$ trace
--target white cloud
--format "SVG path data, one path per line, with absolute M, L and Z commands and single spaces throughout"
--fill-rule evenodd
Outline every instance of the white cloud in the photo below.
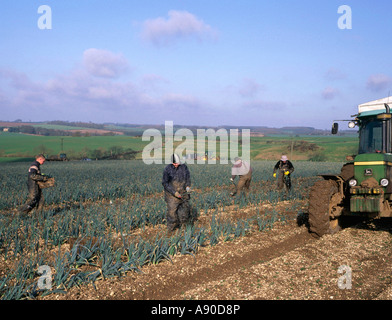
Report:
M 392 85 L 392 78 L 384 74 L 374 74 L 376 75 L 371 75 L 368 79 L 367 84 L 367 88 L 372 91 L 377 92 L 378 92 L 390 89 Z
M 179 123 L 186 119 L 195 119 L 205 103 L 194 96 L 170 92 L 169 88 L 163 92 L 155 87 L 160 83 L 166 84 L 167 80 L 156 75 L 149 75 L 142 77 L 140 83 L 114 79 L 115 75 L 121 74 L 124 66 L 128 66 L 126 59 L 111 59 L 120 57 L 108 51 L 104 51 L 88 49 L 83 55 L 83 62 L 86 62 L 86 56 L 89 63 L 83 63 L 80 67 L 63 74 L 57 75 L 45 81 L 35 81 L 25 74 L 10 70 L 0 69 L 0 81 L 1 85 L 0 102 L 6 102 L 7 106 L 2 105 L 2 118 L 12 120 L 17 117 L 34 121 L 51 120 L 58 120 L 112 122 L 145 123 L 162 123 L 171 117 Z M 101 60 L 95 58 L 99 56 L 104 58 Z M 119 69 L 112 67 L 117 65 Z
M 273 111 L 278 112 L 286 109 L 288 105 L 284 102 L 280 101 L 269 101 L 259 100 L 255 100 L 253 101 L 249 101 L 243 104 L 243 111 L 249 110 L 268 111 Z
M 182 38 L 196 38 L 200 40 L 208 38 L 216 39 L 217 32 L 210 26 L 194 15 L 186 11 L 182 11 L 170 10 L 167 19 L 161 17 L 146 20 L 143 24 L 143 28 L 141 36 L 144 40 L 152 43 L 157 46 L 170 44 L 176 40 Z
M 248 97 L 253 97 L 259 93 L 263 88 L 263 86 L 253 79 L 249 79 L 247 78 L 242 81 L 242 82 L 239 89 L 239 94 L 243 97 L 247 98 Z
M 194 110 L 194 111 L 199 109 L 201 105 L 201 102 L 196 97 L 188 95 L 180 94 L 174 94 L 170 93 L 172 94 L 166 94 L 163 98 L 163 106 L 164 106 L 171 110 L 175 112 L 178 111 L 190 110 Z
M 97 77 L 112 78 L 116 78 L 125 73 L 129 70 L 129 66 L 125 57 L 121 54 L 115 54 L 109 51 L 93 48 L 91 48 L 84 51 L 83 56 L 83 62 L 86 69 L 89 73 Z
M 326 87 L 322 92 L 322 96 L 324 100 L 331 100 L 335 98 L 339 93 L 339 90 L 335 88 L 331 87 Z

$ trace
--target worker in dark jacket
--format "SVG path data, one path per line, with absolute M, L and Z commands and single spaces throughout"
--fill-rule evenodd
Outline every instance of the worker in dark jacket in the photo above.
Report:
M 292 163 L 289 161 L 287 156 L 286 155 L 282 155 L 281 159 L 277 162 L 274 168 L 273 173 L 274 178 L 278 177 L 278 189 L 280 190 L 285 186 L 288 192 L 289 191 L 291 190 L 291 175 L 294 171 L 294 167 Z
M 44 201 L 42 191 L 38 184 L 38 181 L 42 181 L 44 182 L 48 180 L 48 176 L 42 175 L 40 167 L 46 160 L 44 155 L 41 154 L 37 156 L 35 161 L 30 165 L 28 173 L 28 179 L 27 183 L 28 189 L 28 196 L 27 200 L 20 210 L 21 213 L 28 213 L 37 206 L 38 210 L 42 209 Z
M 182 225 L 187 223 L 190 218 L 190 210 L 187 204 L 190 198 L 189 192 L 191 184 L 190 173 L 186 164 L 181 164 L 179 156 L 177 154 L 173 154 L 171 158 L 172 159 L 172 163 L 165 167 L 163 174 L 162 183 L 164 188 L 165 200 L 167 204 L 167 227 L 169 232 L 171 232 Z M 185 205 L 186 206 L 179 211 L 181 205 Z

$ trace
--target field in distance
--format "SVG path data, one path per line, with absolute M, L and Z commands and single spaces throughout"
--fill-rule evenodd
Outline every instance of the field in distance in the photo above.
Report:
M 136 159 L 141 159 L 143 148 L 150 143 L 144 140 L 140 137 L 119 135 L 107 136 L 42 136 L 14 133 L 0 132 L 0 161 L 4 162 L 25 161 L 29 161 L 35 154 L 42 153 L 49 155 L 57 155 L 61 153 L 66 153 L 68 158 L 72 160 L 87 158 L 96 159 L 98 154 L 110 153 L 114 150 L 121 151 L 132 150 L 136 152 Z M 287 154 L 289 158 L 295 161 L 303 160 L 306 161 L 345 161 L 345 156 L 356 154 L 358 146 L 358 137 L 334 136 L 266 136 L 264 137 L 251 137 L 251 159 L 256 160 L 278 160 L 282 154 Z M 219 139 L 217 139 L 217 145 L 216 149 L 219 157 Z M 241 153 L 241 146 L 238 151 Z
M 49 156 L 57 156 L 64 152 L 69 160 L 87 159 L 107 159 L 111 156 L 124 154 L 132 152 L 132 159 L 141 159 L 143 148 L 151 142 L 142 140 L 142 136 L 146 129 L 158 129 L 164 138 L 165 126 L 102 124 L 56 121 L 46 123 L 0 122 L 0 162 L 28 161 L 38 153 L 42 153 Z M 251 141 L 250 151 L 252 160 L 278 160 L 282 154 L 287 154 L 292 161 L 345 161 L 346 156 L 356 154 L 358 147 L 358 136 L 352 132 L 342 132 L 342 135 L 333 136 L 326 130 L 303 127 L 270 128 L 266 127 L 250 127 Z M 197 129 L 210 129 L 196 126 L 188 127 L 194 134 L 195 145 L 194 150 L 187 150 L 187 153 L 198 153 L 196 145 L 196 136 Z M 208 155 L 214 158 L 223 157 L 220 150 L 220 139 L 217 137 L 216 150 Z M 235 127 L 227 127 L 211 128 L 216 131 L 222 128 L 228 131 Z M 174 132 L 185 127 L 174 125 Z M 241 131 L 245 127 L 239 127 L 239 139 L 241 142 Z M 175 142 L 174 147 L 178 146 L 182 142 Z M 115 159 L 129 158 L 120 156 Z M 164 143 L 162 143 L 164 155 L 165 150 Z M 239 151 L 241 155 L 241 146 L 238 146 Z M 209 151 L 206 143 L 206 151 Z

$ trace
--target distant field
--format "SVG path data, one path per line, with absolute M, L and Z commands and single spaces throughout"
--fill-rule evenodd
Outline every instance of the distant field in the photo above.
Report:
M 53 136 L 40 136 L 0 132 L 0 162 L 22 161 L 26 157 L 26 161 L 38 153 L 44 153 L 50 155 L 54 155 L 64 152 L 69 156 L 80 157 L 91 157 L 90 153 L 96 149 L 108 149 L 112 147 L 119 146 L 125 149 L 132 149 L 135 151 L 141 151 L 150 142 L 143 142 L 141 137 L 119 136 L 121 135 L 109 136 L 73 137 L 69 136 L 61 137 Z M 354 137 L 324 136 L 299 136 L 295 137 L 283 136 L 277 137 L 251 137 L 251 158 L 255 160 L 276 160 L 284 153 L 288 155 L 290 159 L 294 160 L 333 161 L 345 161 L 345 156 L 357 153 L 358 139 Z M 141 159 L 141 153 L 136 157 Z M 219 153 L 219 147 L 217 149 Z
M 40 152 L 50 155 L 60 154 L 63 151 L 68 154 L 76 154 L 85 152 L 88 157 L 88 151 L 101 148 L 106 149 L 116 146 L 122 146 L 124 149 L 131 148 L 136 151 L 141 151 L 146 143 L 139 138 L 122 136 L 101 136 L 79 137 L 73 137 L 41 136 L 27 135 L 15 133 L 0 133 L 0 157 L 3 161 L 12 160 L 10 157 L 29 158 Z M 61 149 L 63 145 L 63 150 Z
M 251 157 L 256 160 L 273 160 L 279 158 L 281 154 L 286 153 L 290 159 L 295 160 L 333 161 L 345 161 L 345 156 L 356 154 L 358 147 L 358 138 L 354 137 L 324 136 L 318 136 L 284 137 L 280 136 L 278 137 L 255 137 L 251 139 Z
M 39 127 L 48 129 L 59 130 L 85 130 L 89 128 L 74 126 L 58 125 L 54 124 L 34 124 L 33 127 Z

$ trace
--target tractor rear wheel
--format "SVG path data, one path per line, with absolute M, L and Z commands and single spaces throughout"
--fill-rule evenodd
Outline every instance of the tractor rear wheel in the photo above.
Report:
M 321 237 L 326 234 L 333 234 L 339 231 L 340 229 L 339 219 L 331 219 L 331 213 L 338 203 L 336 200 L 340 201 L 339 191 L 337 182 L 332 180 L 322 180 L 316 182 L 311 189 L 309 201 L 309 230 L 312 235 L 317 238 Z

